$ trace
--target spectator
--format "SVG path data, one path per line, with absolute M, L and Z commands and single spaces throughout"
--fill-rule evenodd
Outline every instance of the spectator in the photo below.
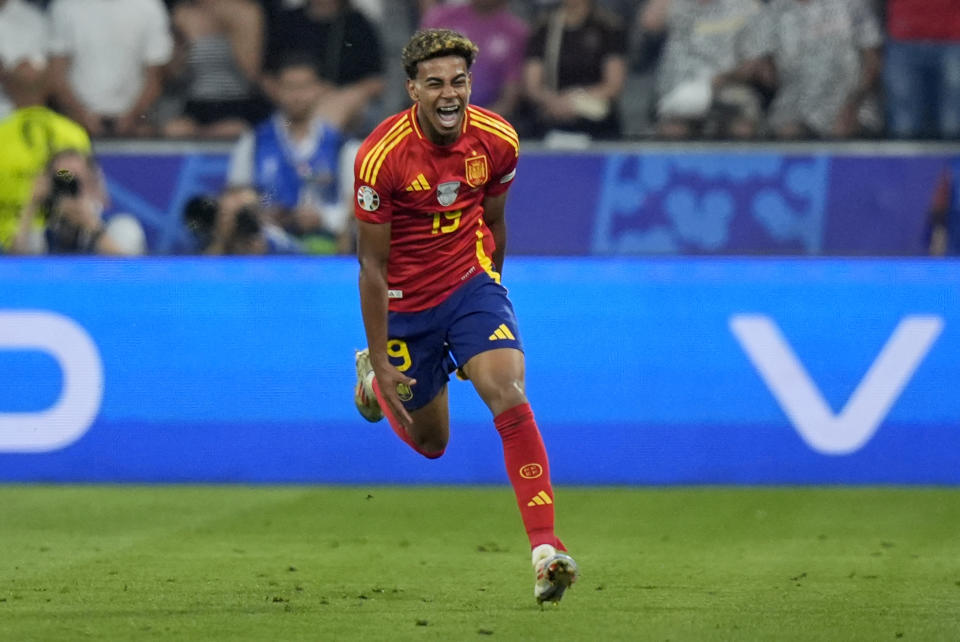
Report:
M 524 19 L 528 24 L 535 25 L 539 23 L 543 18 L 559 4 L 560 0 L 511 0 L 511 8 L 514 13 Z M 461 0 L 446 0 L 449 2 L 455 2 Z
M 561 6 L 554 10 L 534 33 L 529 43 L 525 68 L 525 85 L 528 96 L 532 100 L 539 131 L 557 130 L 583 133 L 595 138 L 615 138 L 621 134 L 617 103 L 624 86 L 626 71 L 626 33 L 611 15 L 596 6 L 594 0 L 563 0 Z
M 21 212 L 18 230 L 13 245 L 14 253 L 36 253 L 35 230 L 36 221 L 41 214 L 45 220 L 43 233 L 44 241 L 41 250 L 49 254 L 78 254 L 127 255 L 143 254 L 146 249 L 144 234 L 141 225 L 129 214 L 120 214 L 105 222 L 103 216 L 108 200 L 105 184 L 97 162 L 91 154 L 75 150 L 64 150 L 52 158 L 46 171 L 36 179 L 32 196 Z
M 616 16 L 619 20 L 625 23 L 629 23 L 633 20 L 641 6 L 650 1 L 648 0 L 597 0 L 600 6 Z
M 45 19 L 41 11 L 24 0 L 0 0 L 0 119 L 9 115 L 15 107 L 5 88 L 7 74 L 23 62 L 37 68 L 46 67 L 47 28 Z
M 534 24 L 548 12 L 553 9 L 559 4 L 559 0 L 509 0 L 510 11 L 521 18 L 529 24 Z M 468 4 L 471 0 L 412 0 L 419 7 L 420 15 L 424 16 L 430 10 L 439 5 L 459 6 Z M 625 2 L 640 2 L 644 0 L 600 0 L 602 5 L 607 6 L 612 3 L 617 4 Z
M 472 80 L 471 103 L 490 109 L 509 119 L 518 104 L 522 83 L 523 61 L 528 33 L 528 28 L 525 22 L 510 12 L 507 7 L 507 0 L 471 0 L 467 5 L 437 5 L 424 16 L 421 24 L 422 28 L 449 28 L 464 34 L 477 45 L 483 53 L 471 69 Z
M 275 71 L 279 63 L 292 52 L 307 52 L 312 56 L 321 77 L 337 88 L 325 100 L 324 108 L 329 118 L 338 118 L 341 113 L 346 115 L 347 129 L 359 131 L 366 129 L 365 121 L 372 101 L 380 95 L 384 87 L 382 54 L 379 34 L 368 18 L 351 6 L 349 0 L 308 0 L 304 6 L 286 10 L 275 11 L 270 24 L 267 52 L 267 63 L 269 71 Z M 274 86 L 268 82 L 266 88 L 273 98 Z
M 88 135 L 80 125 L 45 106 L 49 94 L 47 69 L 28 60 L 21 60 L 16 66 L 5 73 L 5 86 L 15 109 L 8 117 L 0 121 L 0 234 L 0 249 L 10 247 L 17 232 L 20 212 L 29 200 L 35 180 L 45 169 L 53 155 L 65 149 L 75 149 L 89 154 L 91 144 Z M 42 246 L 39 228 L 33 246 L 37 252 Z
M 657 132 L 668 138 L 689 138 L 693 135 L 750 138 L 756 134 L 760 116 L 760 97 L 749 84 L 737 81 L 728 75 L 738 67 L 742 54 L 740 42 L 745 27 L 760 14 L 761 6 L 756 0 L 649 0 L 641 15 L 641 26 L 648 33 L 667 33 L 657 72 Z
M 163 132 L 166 137 L 228 138 L 235 139 L 268 114 L 269 108 L 259 94 L 259 87 L 263 53 L 265 21 L 262 7 L 252 0 L 181 0 L 175 4 L 172 19 L 176 45 L 174 58 L 166 70 L 171 80 L 180 85 L 185 99 L 181 115 L 164 124 Z
M 887 24 L 889 35 L 886 52 L 885 85 L 889 134 L 896 138 L 960 138 L 960 8 L 956 0 L 887 0 Z
M 763 73 L 766 78 L 775 78 L 775 95 L 769 109 L 769 126 L 776 137 L 790 139 L 815 137 L 824 138 L 842 138 L 879 132 L 881 128 L 879 113 L 874 99 L 881 66 L 880 48 L 882 37 L 877 19 L 863 0 L 772 0 L 760 18 L 751 50 L 755 53 L 748 65 L 761 58 L 772 65 L 773 73 Z
M 54 0 L 49 9 L 51 29 L 50 53 L 56 101 L 62 111 L 85 127 L 92 136 L 130 136 L 151 134 L 154 130 L 147 117 L 162 91 L 162 67 L 171 59 L 172 45 L 167 11 L 161 0 Z
M 928 222 L 928 234 L 929 254 L 935 256 L 960 256 L 960 156 L 953 159 L 943 171 L 934 193 L 931 204 Z
M 371 21 L 379 37 L 382 51 L 400 51 L 421 23 L 420 0 L 351 0 L 352 6 L 363 13 Z M 386 56 L 383 60 L 383 90 L 372 103 L 366 114 L 363 128 L 354 128 L 353 134 L 357 136 L 365 135 L 371 126 L 386 116 L 406 107 L 409 100 L 405 82 L 406 76 L 398 56 Z
M 343 137 L 341 133 L 345 115 L 338 121 L 330 121 L 323 114 L 323 104 L 333 89 L 320 78 L 309 56 L 291 55 L 279 65 L 274 81 L 276 108 L 275 114 L 237 142 L 231 158 L 228 174 L 229 185 L 255 185 L 263 194 L 266 207 L 276 222 L 302 242 L 306 251 L 313 253 L 332 253 L 345 248 L 347 243 L 349 213 L 340 192 L 339 167 Z

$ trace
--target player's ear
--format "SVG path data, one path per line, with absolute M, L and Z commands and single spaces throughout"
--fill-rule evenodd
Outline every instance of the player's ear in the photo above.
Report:
M 406 82 L 406 86 L 408 94 L 413 102 L 418 102 L 418 93 L 416 81 L 417 80 L 408 78 Z

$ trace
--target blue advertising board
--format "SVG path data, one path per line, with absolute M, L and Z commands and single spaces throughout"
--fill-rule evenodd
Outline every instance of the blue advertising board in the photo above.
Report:
M 716 483 L 960 483 L 960 355 L 960 262 L 930 260 L 513 258 L 504 276 L 516 306 L 527 353 L 527 391 L 550 452 L 553 473 L 558 483 L 621 484 Z M 422 460 L 383 425 L 363 422 L 352 406 L 353 350 L 364 345 L 353 259 L 17 259 L 0 261 L 0 363 L 6 384 L 0 388 L 0 481 L 115 482 L 505 483 L 498 434 L 468 382 L 451 381 L 452 438 L 446 455 L 437 461 Z
M 772 253 L 796 255 L 918 255 L 927 254 L 926 226 L 928 213 L 938 177 L 953 165 L 960 165 L 960 152 L 947 150 L 922 152 L 892 147 L 870 154 L 855 147 L 803 148 L 795 152 L 779 148 L 667 149 L 635 146 L 583 153 L 528 150 L 522 155 L 508 205 L 512 253 L 539 255 L 683 255 Z M 190 196 L 218 191 L 223 184 L 228 166 L 225 152 L 194 150 L 188 153 L 152 154 L 145 151 L 109 152 L 100 154 L 115 209 L 130 212 L 143 221 L 151 252 L 176 253 L 189 245 L 180 217 Z

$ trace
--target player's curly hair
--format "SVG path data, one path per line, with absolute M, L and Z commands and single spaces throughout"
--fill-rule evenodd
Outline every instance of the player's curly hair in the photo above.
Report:
M 417 67 L 420 62 L 434 58 L 452 55 L 463 57 L 469 70 L 475 60 L 479 49 L 473 42 L 463 35 L 455 31 L 447 29 L 427 29 L 418 31 L 413 35 L 402 51 L 402 63 L 408 78 L 413 79 L 417 76 Z

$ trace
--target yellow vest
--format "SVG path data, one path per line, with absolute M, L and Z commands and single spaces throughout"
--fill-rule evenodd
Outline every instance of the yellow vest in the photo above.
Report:
M 30 199 L 34 182 L 37 175 L 44 170 L 51 157 L 61 151 L 73 148 L 90 154 L 91 143 L 86 131 L 78 124 L 66 117 L 43 106 L 32 106 L 16 110 L 6 118 L 0 121 L 0 247 L 9 248 L 17 229 L 19 212 Z

